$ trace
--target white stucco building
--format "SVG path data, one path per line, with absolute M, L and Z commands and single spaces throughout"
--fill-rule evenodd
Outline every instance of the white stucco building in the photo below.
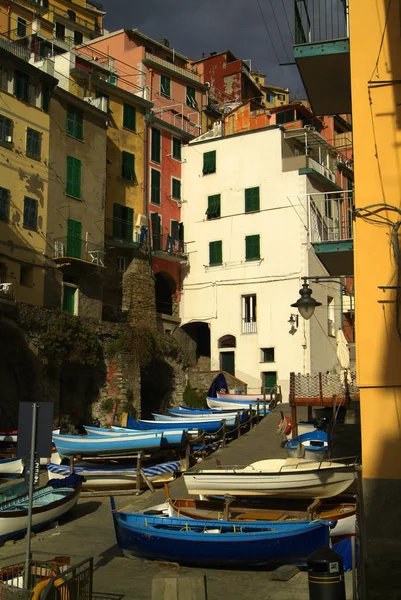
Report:
M 276 383 L 282 385 L 283 401 L 287 400 L 290 371 L 305 373 L 333 370 L 337 365 L 335 335 L 341 324 L 342 301 L 341 287 L 332 282 L 311 284 L 314 298 L 322 303 L 310 321 L 296 320 L 297 310 L 289 306 L 299 298 L 298 292 L 304 276 L 320 276 L 328 274 L 315 253 L 311 242 L 313 235 L 324 236 L 336 227 L 341 195 L 335 183 L 334 151 L 318 133 L 303 130 L 297 134 L 274 127 L 224 137 L 216 130 L 208 133 L 183 148 L 183 172 L 182 213 L 189 256 L 187 274 L 184 280 L 181 305 L 182 327 L 198 341 L 200 368 L 228 371 L 247 383 L 249 394 L 260 390 L 263 385 L 269 388 Z M 295 324 L 289 323 L 292 313 Z

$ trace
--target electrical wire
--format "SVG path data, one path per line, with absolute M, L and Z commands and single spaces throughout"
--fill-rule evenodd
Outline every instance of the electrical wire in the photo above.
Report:
M 288 62 L 291 62 L 284 40 L 282 35 L 280 26 L 278 22 L 274 8 L 274 2 L 271 1 L 273 0 L 269 0 L 274 19 L 281 41 L 282 44 L 285 52 L 286 57 Z
M 378 69 L 378 65 L 380 58 L 386 32 L 388 24 L 390 10 L 392 2 L 392 0 L 388 0 L 388 2 L 385 20 L 384 26 L 378 53 L 377 59 L 370 78 L 371 82 L 376 71 L 376 76 L 379 77 Z
M 265 17 L 260 3 L 260 0 L 256 0 L 257 4 L 259 8 L 263 23 L 267 33 L 269 41 L 274 52 L 277 62 L 280 63 L 280 62 L 276 49 L 269 31 Z

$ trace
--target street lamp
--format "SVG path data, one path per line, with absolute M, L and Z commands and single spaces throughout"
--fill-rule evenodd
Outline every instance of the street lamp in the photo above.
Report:
M 305 320 L 309 320 L 312 316 L 314 314 L 315 308 L 322 305 L 322 303 L 315 300 L 312 296 L 312 291 L 309 286 L 307 282 L 307 278 L 304 276 L 304 282 L 301 289 L 299 290 L 300 298 L 294 303 L 290 306 L 297 308 L 300 314 Z

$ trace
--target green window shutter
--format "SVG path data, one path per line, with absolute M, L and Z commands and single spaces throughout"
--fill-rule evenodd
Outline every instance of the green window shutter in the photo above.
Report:
M 154 251 L 159 251 L 161 248 L 161 220 L 160 216 L 156 213 L 151 213 L 152 236 L 152 245 Z
M 72 315 L 74 315 L 75 311 L 75 296 L 76 288 L 75 288 L 68 286 L 64 286 L 63 291 L 63 311 L 64 311 Z
M 161 172 L 155 169 L 151 169 L 151 203 L 158 205 L 160 205 L 160 195 L 161 189 L 160 190 L 161 177 Z
M 181 198 L 181 181 L 177 179 L 173 178 L 172 181 L 172 198 L 175 199 L 180 200 Z
M 152 128 L 151 133 L 151 160 L 154 162 L 160 163 L 161 157 L 161 131 L 155 128 Z
M 82 222 L 72 219 L 67 219 L 67 246 L 66 251 L 68 257 L 81 258 L 82 236 Z
M 129 179 L 136 182 L 135 169 L 135 155 L 129 152 L 123 151 L 122 154 L 122 177 Z
M 179 222 L 174 220 L 172 220 L 171 223 L 171 237 L 172 237 L 174 241 L 179 239 Z
M 126 229 L 124 239 L 129 242 L 133 242 L 133 227 L 134 215 L 134 211 L 133 209 L 129 207 L 125 207 L 126 223 Z
M 216 151 L 211 151 L 203 154 L 203 174 L 207 174 L 214 173 L 216 170 Z
M 69 107 L 66 114 L 66 133 L 81 140 L 83 139 L 83 112 L 75 107 Z
M 171 82 L 170 78 L 164 75 L 161 75 L 160 86 L 160 94 L 165 97 L 170 98 L 171 96 Z
M 260 259 L 260 235 L 253 235 L 251 236 L 246 236 L 245 240 L 246 242 L 246 260 L 256 260 Z
M 207 217 L 209 219 L 219 218 L 221 215 L 221 198 L 220 194 L 216 194 L 218 195 L 213 195 L 208 197 L 208 207 L 206 211 Z
M 76 157 L 67 156 L 67 170 L 66 193 L 68 195 L 80 199 L 81 197 L 81 175 L 82 165 L 81 160 L 74 158 Z
M 173 140 L 172 145 L 173 143 L 172 152 L 173 158 L 177 160 L 181 160 L 181 140 L 177 138 L 173 137 Z
M 7 189 L 0 187 L 0 220 L 7 221 L 9 218 L 10 192 L 8 189 Z
M 136 111 L 135 107 L 132 106 L 127 104 L 124 104 L 123 109 L 123 127 L 130 130 L 135 131 L 136 131 Z
M 122 224 L 123 220 L 122 209 L 124 208 L 121 204 L 114 203 L 113 208 L 113 237 L 120 239 L 122 239 L 123 235 L 122 234 Z
M 37 200 L 29 197 L 24 197 L 24 202 L 23 225 L 30 228 L 37 228 L 37 222 L 38 204 Z
M 16 97 L 22 100 L 28 100 L 29 94 L 29 79 L 28 75 L 24 73 L 19 71 L 15 71 L 14 76 L 14 93 Z
M 260 194 L 259 187 L 250 188 L 245 190 L 245 212 L 251 212 L 260 210 Z
M 197 107 L 196 100 L 196 92 L 195 88 L 188 86 L 186 88 L 186 104 L 192 108 L 196 108 Z
M 31 157 L 40 159 L 41 151 L 41 133 L 30 128 L 27 128 L 26 154 Z
M 209 243 L 209 264 L 210 266 L 217 265 L 221 265 L 222 263 L 222 241 L 215 241 Z

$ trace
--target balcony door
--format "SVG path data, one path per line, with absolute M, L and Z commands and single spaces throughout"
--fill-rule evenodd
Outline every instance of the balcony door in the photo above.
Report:
M 82 231 L 82 222 L 72 219 L 67 219 L 67 235 L 66 254 L 68 257 L 81 258 Z

